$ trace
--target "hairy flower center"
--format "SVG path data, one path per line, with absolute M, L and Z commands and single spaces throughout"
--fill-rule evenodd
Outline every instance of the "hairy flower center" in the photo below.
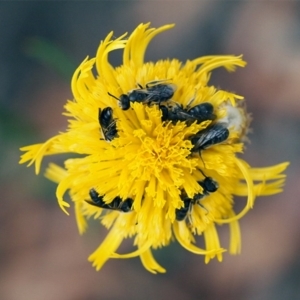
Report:
M 189 155 L 189 150 L 182 148 L 181 149 L 182 145 L 174 140 L 171 135 L 168 135 L 170 130 L 161 130 L 160 134 L 155 137 L 150 137 L 148 136 L 141 140 L 141 146 L 139 151 L 138 156 L 139 165 L 149 172 L 153 172 L 157 175 L 159 173 L 164 169 L 169 169 L 176 165 L 180 160 L 185 159 L 186 156 Z M 157 129 L 163 129 L 162 127 Z
M 184 168 L 191 169 L 194 164 L 193 160 L 189 157 L 192 146 L 190 141 L 185 138 L 188 130 L 183 130 L 185 126 L 184 124 L 179 124 L 175 126 L 168 124 L 158 124 L 154 126 L 151 120 L 144 120 L 143 125 L 147 124 L 147 128 L 134 130 L 133 135 L 138 138 L 139 142 L 136 153 L 132 153 L 128 157 L 130 160 L 128 167 L 133 177 L 149 182 L 154 175 L 163 186 L 167 186 L 172 180 L 178 188 L 183 182 Z M 155 128 L 151 131 L 148 130 L 153 127 Z

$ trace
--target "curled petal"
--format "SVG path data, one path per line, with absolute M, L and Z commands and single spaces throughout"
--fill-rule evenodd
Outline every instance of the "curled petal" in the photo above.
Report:
M 272 183 L 268 183 L 265 181 L 261 182 L 263 183 L 254 184 L 254 192 L 255 196 L 267 196 L 276 194 L 282 192 L 282 188 L 285 182 L 285 179 L 281 179 L 271 182 Z M 246 196 L 248 191 L 247 186 L 241 183 L 235 187 L 235 195 L 240 196 Z
M 110 258 L 112 254 L 120 245 L 123 240 L 123 235 L 119 234 L 117 226 L 114 226 L 110 231 L 103 242 L 102 243 L 96 250 L 96 251 L 91 254 L 88 259 L 96 269 L 98 271 L 99 271 L 106 261 Z
M 235 220 L 230 223 L 229 222 L 230 234 L 230 240 L 229 253 L 232 254 L 239 254 L 241 251 L 241 235 L 239 223 L 237 220 Z M 229 215 L 230 217 L 234 217 L 235 215 L 236 214 L 232 211 Z
M 226 219 L 215 219 L 215 223 L 216 222 L 220 224 L 225 223 L 229 223 L 237 220 L 243 217 L 249 210 L 249 209 L 253 207 L 255 197 L 254 190 L 254 185 L 249 173 L 249 168 L 245 162 L 240 159 L 236 158 L 235 161 L 237 166 L 240 170 L 246 182 L 247 186 L 247 203 L 245 207 L 240 213 L 233 217 L 230 217 Z
M 267 196 L 276 194 L 282 192 L 283 190 L 282 188 L 285 182 L 284 178 L 270 183 L 265 183 L 265 182 L 255 185 L 254 191 L 257 197 L 258 196 Z
M 111 254 L 111 258 L 117 258 L 121 259 L 130 258 L 136 257 L 141 255 L 151 247 L 152 243 L 151 241 L 147 241 L 146 243 L 141 246 L 138 247 L 138 249 L 130 253 L 124 254 L 113 253 Z
M 39 173 L 42 160 L 45 155 L 54 154 L 51 150 L 53 143 L 58 137 L 59 136 L 53 136 L 55 137 L 49 139 L 48 141 L 43 144 L 37 144 L 20 148 L 21 151 L 28 151 L 22 157 L 22 158 L 19 163 L 23 163 L 29 160 L 31 160 L 28 165 L 29 166 L 35 163 L 35 173 L 37 174 Z
M 229 71 L 234 71 L 236 67 L 236 66 L 243 67 L 247 64 L 246 63 L 242 58 L 242 55 L 238 56 L 229 55 L 226 55 L 222 56 L 206 56 L 195 59 L 193 62 L 196 65 L 201 65 L 198 70 L 197 72 L 199 76 L 201 76 L 207 74 L 212 71 L 212 70 L 221 67 L 227 68 L 225 69 Z
M 236 158 L 236 164 L 242 173 L 247 184 L 248 190 L 247 207 L 252 208 L 254 203 L 253 182 L 253 181 L 249 173 L 249 169 L 250 169 L 246 163 L 240 159 Z
M 70 187 L 70 180 L 73 180 L 69 177 L 67 178 L 66 178 L 59 183 L 56 192 L 56 196 L 58 200 L 58 203 L 61 209 L 68 215 L 69 215 L 65 207 L 70 207 L 70 204 L 63 200 L 63 196 L 65 193 Z
M 124 48 L 127 42 L 127 40 L 123 40 L 123 38 L 128 34 L 126 33 L 124 34 L 118 38 L 114 40 L 111 40 L 112 36 L 113 36 L 113 32 L 111 32 L 106 38 L 104 41 L 102 41 L 98 49 L 96 57 L 96 67 L 99 75 L 104 79 L 111 84 L 117 84 L 116 77 L 115 79 L 114 73 L 114 69 L 108 61 L 108 55 L 111 51 Z
M 93 65 L 95 61 L 95 59 L 88 60 L 88 58 L 87 56 L 84 60 L 75 71 L 72 77 L 71 84 L 72 94 L 73 92 L 74 97 L 77 101 L 81 99 L 87 93 L 83 93 L 82 95 L 82 86 L 81 88 L 79 84 L 78 86 L 79 80 L 80 78 L 85 77 L 85 73 L 93 68 Z
M 145 24 L 140 24 L 131 35 L 125 48 L 123 56 L 123 61 L 124 65 L 129 65 L 132 61 L 136 67 L 141 67 L 144 61 L 144 57 L 146 49 L 150 41 L 158 34 L 166 30 L 173 28 L 175 24 L 166 25 L 156 29 L 152 28 L 148 29 L 150 23 Z
M 173 226 L 175 236 L 177 240 L 181 245 L 183 247 L 189 251 L 195 254 L 201 255 L 205 255 L 209 257 L 216 255 L 225 251 L 225 249 L 219 248 L 218 249 L 206 250 L 199 248 L 194 245 L 186 238 L 187 234 L 187 231 L 189 231 L 184 222 L 175 222 Z
M 83 211 L 82 207 L 83 203 L 81 202 L 76 201 L 75 204 L 75 216 L 78 229 L 80 235 L 82 235 L 87 230 L 88 226 L 88 224 L 82 212 Z
M 142 263 L 146 269 L 150 272 L 154 274 L 159 273 L 165 273 L 166 271 L 165 269 L 158 264 L 154 258 L 150 249 L 149 247 L 149 249 L 140 255 L 140 256 Z
M 207 227 L 204 232 L 204 235 L 206 247 L 207 251 L 215 251 L 215 249 L 221 249 L 220 246 L 219 238 L 214 223 L 211 222 Z M 205 256 L 205 263 L 207 263 L 213 258 L 216 256 L 217 256 L 218 261 L 222 261 L 222 252 L 213 252 L 211 253 L 207 253 Z
M 251 176 L 254 181 L 271 180 L 272 180 L 284 178 L 287 176 L 284 174 L 280 174 L 284 171 L 285 171 L 289 164 L 289 162 L 285 162 L 270 167 L 258 168 L 251 168 L 249 171 Z

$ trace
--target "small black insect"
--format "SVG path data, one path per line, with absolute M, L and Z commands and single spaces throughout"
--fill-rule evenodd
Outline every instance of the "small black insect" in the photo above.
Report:
M 174 94 L 175 90 L 175 85 L 167 83 L 161 83 L 166 81 L 162 80 L 155 80 L 157 81 L 152 81 L 146 84 L 146 88 L 144 88 L 140 85 L 139 84 L 140 89 L 135 89 L 130 92 L 128 96 L 129 96 L 129 100 L 132 102 L 144 102 L 149 104 L 152 102 L 156 103 L 154 104 L 159 104 L 162 102 L 169 101 L 167 100 L 171 99 Z
M 161 105 L 160 108 L 162 112 L 162 121 L 173 121 L 171 122 L 176 123 L 179 121 L 185 121 L 189 127 L 192 123 L 196 121 L 198 124 L 204 121 L 209 120 L 213 120 L 215 119 L 215 115 L 213 113 L 213 105 L 207 102 L 205 102 L 197 105 L 189 109 L 185 109 L 177 103 L 177 104 L 171 107 L 166 107 L 168 106 Z
M 99 108 L 98 118 L 105 140 L 110 141 L 114 139 L 117 135 L 116 121 L 117 120 L 113 119 L 113 111 L 111 107 L 107 107 L 102 110 Z
M 193 198 L 189 198 L 184 192 L 182 199 L 184 206 L 180 208 L 175 210 L 176 219 L 177 221 L 181 221 L 185 219 L 188 214 L 190 224 L 191 222 L 190 217 L 192 206 L 193 205 L 197 204 L 205 210 L 207 211 L 207 209 L 198 201 L 200 200 L 211 193 L 217 191 L 218 187 L 218 183 L 210 177 L 208 177 L 203 174 L 205 177 L 205 179 L 201 181 L 198 181 L 199 184 L 203 189 L 202 193 L 195 194 Z
M 120 107 L 124 110 L 128 110 L 130 107 L 130 102 L 136 102 L 148 104 L 159 104 L 168 100 L 171 99 L 175 91 L 175 85 L 167 83 L 163 80 L 155 80 L 157 81 L 152 81 L 146 84 L 146 87 L 144 88 L 138 83 L 139 88 L 132 90 L 127 94 L 122 94 L 119 98 L 109 93 L 108 94 L 116 99 L 120 102 Z
M 85 200 L 89 204 L 105 209 L 115 210 L 123 212 L 128 212 L 132 210 L 133 200 L 130 198 L 123 200 L 119 197 L 114 198 L 112 202 L 108 203 L 104 203 L 103 196 L 100 196 L 98 192 L 94 189 L 92 188 L 89 192 L 90 197 L 93 201 Z
M 191 141 L 194 146 L 191 151 L 194 152 L 199 152 L 212 146 L 220 143 L 224 141 L 228 138 L 229 134 L 229 130 L 221 124 L 217 123 L 213 125 L 208 127 L 203 130 L 200 131 L 191 137 Z

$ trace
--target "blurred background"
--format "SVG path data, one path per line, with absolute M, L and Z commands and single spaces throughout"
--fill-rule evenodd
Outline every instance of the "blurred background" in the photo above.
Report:
M 22 300 L 139 299 L 273 299 L 300 299 L 300 207 L 299 203 L 300 149 L 300 2 L 296 1 L 130 1 L 0 2 L 0 71 L 0 180 L 1 198 L 0 221 L 0 300 Z M 176 244 L 154 253 L 155 257 L 167 270 L 167 274 L 153 275 L 144 270 L 139 259 L 108 261 L 100 272 L 96 272 L 86 258 L 105 237 L 106 231 L 94 222 L 86 235 L 79 236 L 73 215 L 67 217 L 58 207 L 55 195 L 56 186 L 41 175 L 35 177 L 33 169 L 18 164 L 21 146 L 42 142 L 66 128 L 67 120 L 61 115 L 66 99 L 71 99 L 70 82 L 73 71 L 87 55 L 94 57 L 100 41 L 113 29 L 116 37 L 127 31 L 131 32 L 140 23 L 149 21 L 154 28 L 169 23 L 176 23 L 176 27 L 156 37 L 151 43 L 146 56 L 147 60 L 177 58 L 183 61 L 210 54 L 243 54 L 248 66 L 230 74 L 221 69 L 214 73 L 211 84 L 246 96 L 248 109 L 253 115 L 251 140 L 243 157 L 254 167 L 268 166 L 286 161 L 291 161 L 284 193 L 275 196 L 257 199 L 255 209 L 241 220 L 242 240 L 242 254 L 238 256 L 225 255 L 222 263 L 214 261 L 205 266 L 203 257 L 189 253 Z M 225 225 L 219 229 L 224 248 L 228 245 L 228 230 Z M 116 66 L 121 62 L 121 51 L 111 57 Z M 47 159 L 42 166 L 44 171 Z

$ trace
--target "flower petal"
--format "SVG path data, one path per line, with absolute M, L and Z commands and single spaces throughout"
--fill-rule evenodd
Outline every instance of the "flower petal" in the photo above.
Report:
M 124 50 L 123 59 L 123 65 L 129 65 L 133 62 L 136 67 L 141 67 L 144 62 L 144 57 L 146 49 L 150 41 L 158 34 L 166 30 L 173 28 L 175 24 L 166 25 L 156 29 L 152 28 L 148 29 L 150 23 L 145 24 L 140 24 L 134 31 L 129 38 L 126 46 Z
M 197 247 L 191 243 L 189 239 L 186 237 L 191 234 L 190 233 L 185 223 L 181 222 L 175 222 L 173 225 L 174 233 L 177 240 L 181 245 L 183 247 L 189 251 L 195 254 L 201 255 L 205 255 L 209 257 L 219 254 L 225 251 L 225 249 L 219 248 L 209 250 L 205 250 Z
M 123 239 L 123 236 L 118 233 L 118 229 L 115 225 L 109 232 L 105 239 L 99 247 L 90 255 L 88 259 L 96 269 L 98 271 L 99 271 L 106 261 L 110 258 L 112 253 L 119 247 Z
M 147 251 L 143 252 L 140 256 L 143 266 L 150 272 L 154 274 L 159 273 L 164 273 L 167 271 L 157 263 L 154 258 L 150 249 L 150 247 Z

